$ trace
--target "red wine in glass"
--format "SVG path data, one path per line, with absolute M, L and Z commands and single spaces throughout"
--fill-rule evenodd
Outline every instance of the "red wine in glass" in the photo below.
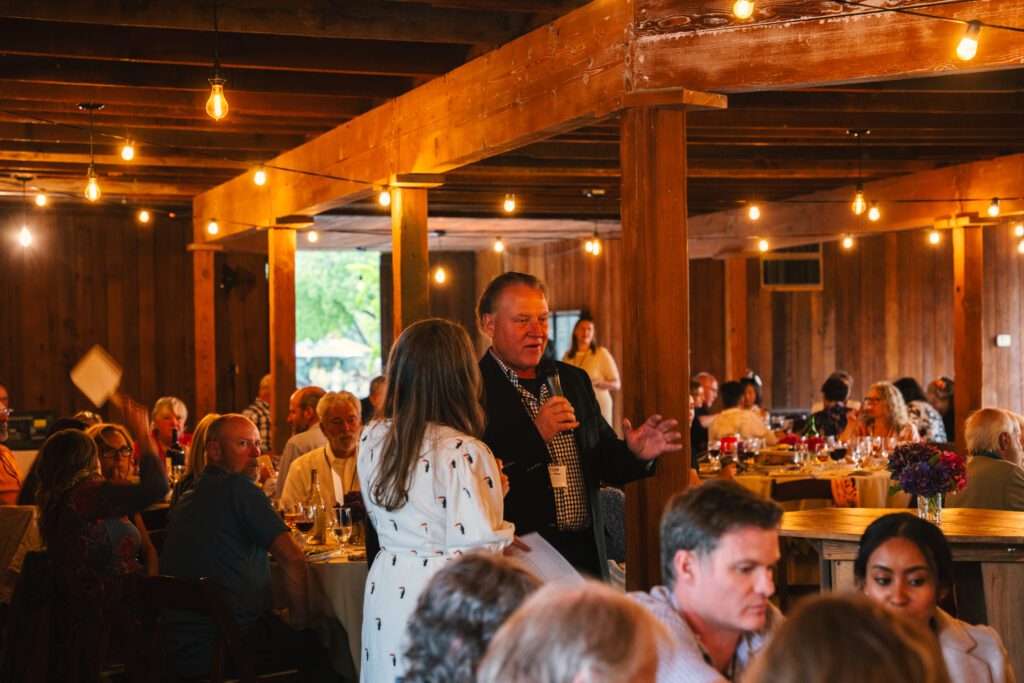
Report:
M 296 521 L 295 526 L 301 533 L 306 534 L 312 529 L 314 525 L 314 521 Z

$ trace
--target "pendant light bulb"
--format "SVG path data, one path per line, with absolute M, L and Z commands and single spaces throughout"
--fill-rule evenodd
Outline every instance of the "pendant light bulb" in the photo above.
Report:
M 307 241 L 312 244 L 317 243 L 319 239 L 319 236 L 316 230 L 309 230 L 306 235 Z
M 506 194 L 503 204 L 503 210 L 507 213 L 513 213 L 516 209 L 516 200 L 514 194 Z
M 852 201 L 851 208 L 855 215 L 861 215 L 867 210 L 867 203 L 864 196 L 863 185 L 858 184 L 853 202 Z
M 841 243 L 844 250 L 848 250 L 852 249 L 854 245 L 854 240 L 851 236 L 847 235 L 843 239 Z
M 1022 239 L 1019 243 L 1017 248 L 1018 252 L 1019 253 L 1024 254 L 1024 239 Z
M 138 212 L 137 217 L 139 222 L 145 224 L 149 223 L 151 219 L 151 213 L 146 209 L 142 209 Z
M 33 238 L 31 232 L 27 226 L 22 226 L 22 227 L 19 233 L 18 240 L 19 244 L 24 248 L 28 247 L 32 244 Z
M 750 18 L 754 12 L 755 6 L 754 2 L 751 0 L 736 0 L 732 6 L 732 10 L 736 18 L 743 20 Z
M 499 235 L 496 239 L 493 247 L 495 252 L 500 253 L 504 252 L 505 248 L 504 242 Z
M 135 156 L 135 148 L 134 143 L 131 139 L 127 139 L 121 149 L 121 156 L 124 161 L 132 161 Z
M 209 79 L 211 86 L 211 93 L 206 104 L 206 111 L 209 116 L 218 122 L 227 116 L 230 107 L 224 94 L 224 89 L 225 79 L 218 77 L 214 77 Z
M 592 255 L 597 256 L 601 253 L 602 249 L 602 245 L 600 240 L 596 235 L 593 239 Z
M 754 221 L 758 220 L 761 216 L 761 210 L 757 204 L 751 204 L 748 208 L 748 216 L 750 220 Z
M 868 211 L 868 217 L 870 221 L 875 222 L 879 220 L 881 216 L 877 201 L 872 200 L 870 203 L 870 207 Z
M 1000 201 L 998 197 L 992 199 L 988 207 L 987 212 L 988 216 L 994 218 L 999 216 L 1000 212 Z
M 258 166 L 254 172 L 253 178 L 253 182 L 258 186 L 264 186 L 267 181 L 267 177 L 266 172 L 263 166 Z
M 219 232 L 219 225 L 215 219 L 209 221 L 206 228 L 209 235 L 217 235 Z
M 758 248 L 760 252 L 767 252 L 770 247 L 769 242 L 765 239 L 761 239 L 758 243 Z
M 88 170 L 87 182 L 84 193 L 85 198 L 90 202 L 96 202 L 101 198 L 102 192 L 92 164 Z
M 35 202 L 38 207 L 45 207 L 48 202 L 48 198 L 45 192 L 39 191 L 35 197 Z
M 929 242 L 933 245 L 938 245 L 941 240 L 941 234 L 937 231 L 934 230 L 929 233 L 929 238 L 928 236 Z
M 957 47 L 956 52 L 957 56 L 963 61 L 970 61 L 976 56 L 977 52 L 979 39 L 982 26 L 981 22 L 976 21 L 969 22 L 966 30 Z
M 381 190 L 378 196 L 378 202 L 382 207 L 386 207 L 390 206 L 392 197 L 391 199 L 390 190 L 386 189 Z
M 1017 237 L 1024 237 L 1024 223 L 1018 223 L 1014 229 L 1014 235 Z
M 585 244 L 584 248 L 587 253 L 592 253 L 593 251 L 593 240 L 589 239 L 588 239 Z
M 442 266 L 439 265 L 436 269 L 434 275 L 434 279 L 437 284 L 443 284 L 446 280 L 446 273 Z

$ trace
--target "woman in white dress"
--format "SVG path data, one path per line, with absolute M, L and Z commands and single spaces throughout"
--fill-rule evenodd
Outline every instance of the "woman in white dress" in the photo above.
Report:
M 502 551 L 513 539 L 513 526 L 503 520 L 503 494 L 500 467 L 488 447 L 476 437 L 483 432 L 484 414 L 480 403 L 482 383 L 469 337 L 459 325 L 440 319 L 429 319 L 413 324 L 402 333 L 389 356 L 384 419 L 372 421 L 362 434 L 357 465 L 367 512 L 378 534 L 381 547 L 367 578 L 363 610 L 361 682 L 392 683 L 404 674 L 405 629 L 420 594 L 432 575 L 450 559 L 475 550 Z
M 615 361 L 606 348 L 598 345 L 595 339 L 595 327 L 593 322 L 586 318 L 580 318 L 573 329 L 571 346 L 563 357 L 563 361 L 582 369 L 590 376 L 602 415 L 607 423 L 614 426 L 612 397 L 610 391 L 621 389 L 620 377 Z

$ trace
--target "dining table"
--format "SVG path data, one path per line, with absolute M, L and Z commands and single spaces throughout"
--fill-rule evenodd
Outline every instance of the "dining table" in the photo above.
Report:
M 990 625 L 998 632 L 1006 648 L 1014 671 L 1024 673 L 1024 548 L 1024 512 L 962 508 L 950 508 L 942 511 L 941 528 L 952 548 L 955 571 L 955 590 L 957 617 L 969 623 Z M 855 589 L 853 566 L 862 534 L 874 520 L 894 510 L 883 508 L 823 508 L 821 509 L 784 512 L 779 529 L 780 537 L 807 541 L 817 550 L 820 564 L 820 586 L 822 591 Z

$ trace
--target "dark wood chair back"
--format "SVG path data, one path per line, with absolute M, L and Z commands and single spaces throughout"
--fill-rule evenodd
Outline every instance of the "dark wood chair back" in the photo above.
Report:
M 783 482 L 772 481 L 770 497 L 777 502 L 786 502 L 813 499 L 833 500 L 831 482 L 827 480 L 811 479 L 800 479 L 795 481 Z

